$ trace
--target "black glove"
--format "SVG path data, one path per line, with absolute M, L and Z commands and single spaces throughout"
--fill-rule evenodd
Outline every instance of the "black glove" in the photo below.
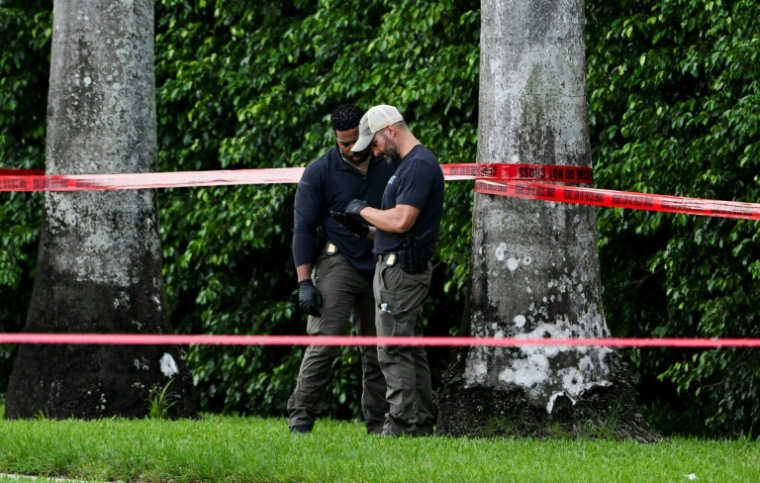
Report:
M 313 285 L 312 280 L 308 279 L 299 282 L 299 303 L 302 311 L 310 315 L 318 317 L 320 314 L 317 308 L 322 306 L 323 302 L 322 296 L 318 289 Z
M 354 199 L 348 205 L 345 210 L 345 213 L 358 217 L 360 217 L 361 210 L 368 206 L 367 202 L 362 200 Z
M 369 232 L 369 227 L 353 216 L 343 212 L 339 212 L 331 211 L 330 214 L 336 221 L 348 231 L 359 238 L 365 238 Z

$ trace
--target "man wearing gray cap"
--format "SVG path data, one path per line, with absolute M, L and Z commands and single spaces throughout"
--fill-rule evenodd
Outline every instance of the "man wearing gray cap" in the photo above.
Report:
M 352 320 L 357 335 L 374 336 L 376 331 L 373 286 L 374 269 L 372 228 L 351 216 L 346 230 L 330 212 L 343 210 L 354 197 L 362 197 L 372 206 L 380 206 L 386 183 L 394 173 L 396 167 L 369 153 L 369 149 L 356 153 L 349 151 L 359 138 L 359 124 L 364 111 L 352 104 L 339 106 L 332 114 L 331 121 L 336 145 L 307 166 L 299 183 L 295 196 L 293 250 L 299 287 L 299 305 L 308 316 L 307 333 L 315 337 L 315 343 L 306 348 L 294 392 L 288 401 L 289 427 L 292 433 L 308 433 L 312 431 L 316 417 L 323 411 L 328 383 L 333 371 L 333 364 L 340 351 L 340 347 L 319 345 L 317 336 L 344 335 Z M 377 347 L 368 346 L 360 348 L 363 372 L 361 405 L 368 433 L 381 433 L 388 408 L 385 396 L 387 390 L 377 357 Z
M 346 213 L 362 218 L 376 227 L 373 251 L 377 259 L 373 286 L 377 311 L 376 323 L 378 337 L 405 336 L 422 336 L 422 327 L 418 318 L 419 308 L 427 296 L 431 280 L 432 266 L 430 259 L 435 246 L 443 209 L 444 176 L 437 158 L 412 134 L 399 111 L 394 106 L 378 105 L 366 112 L 360 121 L 359 137 L 351 150 L 358 153 L 370 146 L 374 155 L 383 157 L 389 162 L 398 162 L 398 168 L 385 187 L 380 210 L 369 206 L 365 200 L 356 199 L 347 204 Z M 418 436 L 432 433 L 435 414 L 432 395 L 430 371 L 424 347 L 378 345 L 378 359 L 387 383 L 386 399 L 390 405 L 389 411 L 386 415 L 382 434 L 388 436 L 413 435 Z

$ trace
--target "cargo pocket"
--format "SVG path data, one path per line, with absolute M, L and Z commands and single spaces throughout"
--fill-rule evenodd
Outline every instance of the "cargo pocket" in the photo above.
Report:
M 397 293 L 398 298 L 397 302 L 403 312 L 409 311 L 418 308 L 424 302 L 428 295 L 431 281 L 431 271 L 426 271 L 420 274 L 411 275 L 402 271 L 402 284 L 405 288 Z
M 382 310 L 383 304 L 387 304 L 387 306 L 392 313 L 399 314 L 407 312 L 416 308 L 423 303 L 427 296 L 431 280 L 431 271 L 427 270 L 420 274 L 409 274 L 396 267 L 392 270 L 388 270 L 382 274 L 382 284 L 379 292 L 378 306 Z

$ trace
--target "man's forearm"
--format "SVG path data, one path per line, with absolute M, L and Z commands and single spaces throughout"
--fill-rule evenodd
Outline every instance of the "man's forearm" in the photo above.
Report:
M 381 210 L 371 207 L 367 207 L 361 210 L 360 216 L 380 230 L 389 233 L 406 233 L 414 226 L 419 210 L 411 206 L 404 205 L 385 210 Z
M 311 262 L 306 264 L 303 264 L 297 267 L 296 266 L 298 282 L 309 279 L 311 278 L 312 266 Z
M 378 229 L 387 232 L 401 233 L 398 228 L 401 221 L 401 216 L 397 209 L 393 208 L 388 210 L 381 210 L 371 207 L 367 207 L 362 210 L 360 214 L 364 219 L 373 225 Z

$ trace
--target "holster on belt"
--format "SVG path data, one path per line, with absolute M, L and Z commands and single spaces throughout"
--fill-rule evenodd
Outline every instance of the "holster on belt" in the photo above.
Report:
M 423 247 L 430 239 L 432 235 L 429 230 L 420 236 L 412 235 L 408 235 L 402 243 L 401 250 L 398 251 L 399 262 L 401 267 L 406 273 L 413 274 L 418 274 L 424 272 L 427 268 L 429 257 L 428 253 Z

